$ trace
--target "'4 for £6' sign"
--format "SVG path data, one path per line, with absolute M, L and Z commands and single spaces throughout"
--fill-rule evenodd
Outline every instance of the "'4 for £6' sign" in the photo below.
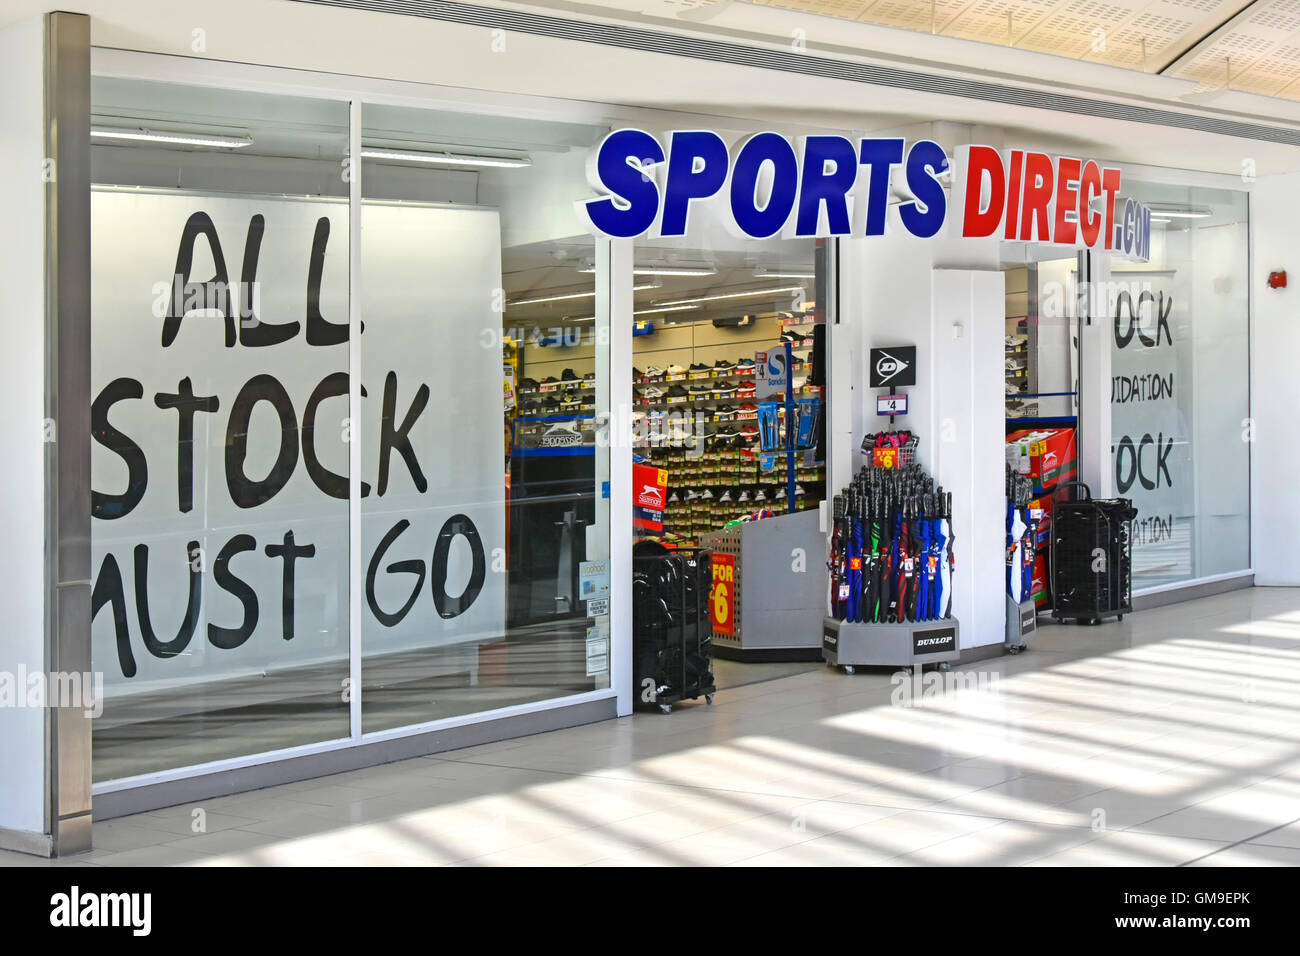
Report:
M 735 578 L 734 555 L 717 553 L 711 554 L 712 582 L 709 604 L 711 626 L 715 634 L 734 635 Z

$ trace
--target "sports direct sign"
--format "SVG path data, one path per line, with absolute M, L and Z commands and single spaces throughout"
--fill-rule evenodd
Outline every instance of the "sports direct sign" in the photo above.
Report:
M 898 228 L 918 238 L 933 238 L 948 226 L 948 236 L 1002 239 L 1113 250 L 1144 259 L 1150 232 L 1150 212 L 1131 200 L 1117 203 L 1122 171 L 1096 162 L 1016 149 L 1004 153 L 984 145 L 958 148 L 953 169 L 943 147 L 926 139 L 907 144 L 903 138 L 850 138 L 838 135 L 813 135 L 792 140 L 773 132 L 756 133 L 731 146 L 716 132 L 699 130 L 674 131 L 658 136 L 635 128 L 609 132 L 587 160 L 587 178 L 597 197 L 577 203 L 578 214 L 592 233 L 611 238 L 687 236 L 691 211 L 708 206 L 737 235 L 755 239 L 885 235 L 894 203 Z

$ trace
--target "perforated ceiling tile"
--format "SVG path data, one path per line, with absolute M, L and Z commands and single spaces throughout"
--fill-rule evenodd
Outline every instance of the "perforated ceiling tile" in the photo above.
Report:
M 1252 65 L 1248 72 L 1265 75 L 1286 81 L 1300 77 L 1300 65 L 1294 60 L 1275 60 L 1271 58 L 1267 60 L 1261 60 Z
M 935 0 L 833 0 L 751 0 L 756 4 L 926 33 L 932 32 L 1002 47 L 1009 43 L 1017 48 L 1151 72 L 1160 71 L 1216 90 L 1227 85 L 1253 92 L 1276 90 L 1287 99 L 1300 97 L 1300 0 L 1258 0 L 1241 16 L 1247 0 Z M 708 3 L 713 0 L 677 0 L 684 4 Z M 1222 32 L 1204 46 L 1199 45 L 1221 28 Z M 1228 84 L 1226 67 L 1230 61 L 1233 80 Z M 990 65 L 997 64 L 997 54 L 990 54 Z
M 1228 8 L 1234 10 L 1241 5 L 1230 0 L 1165 0 L 1162 5 L 1202 13 L 1224 10 L 1226 12 L 1232 12 Z
M 1232 88 L 1237 91 L 1265 95 L 1274 95 L 1285 85 L 1285 81 L 1273 77 L 1248 73 L 1233 78 Z
M 946 31 L 949 35 L 999 45 L 1007 45 L 1011 37 L 1009 26 L 1005 18 L 996 19 L 982 18 L 963 18 Z
M 781 0 L 767 5 L 783 7 L 807 13 L 843 19 L 855 19 L 870 5 L 869 0 L 800 0 L 790 3 Z
M 1032 47 L 1038 49 L 1058 49 L 1076 48 L 1081 44 L 1087 45 L 1091 40 L 1091 32 L 1087 31 L 1085 36 L 1080 36 L 1078 29 L 1062 29 L 1053 18 L 1036 30 L 1029 36 L 1021 38 L 1019 45 Z
M 1233 55 L 1240 53 L 1262 53 L 1276 45 L 1276 38 L 1270 37 L 1253 35 L 1242 32 L 1233 32 L 1222 37 L 1213 44 L 1213 49 Z
M 1166 16 L 1151 12 L 1145 12 L 1133 19 L 1126 29 L 1140 35 L 1150 36 L 1155 35 L 1174 36 L 1184 33 L 1193 26 L 1193 21 L 1170 16 Z
M 930 32 L 931 20 L 931 12 L 928 4 L 920 4 L 912 0 L 881 0 L 881 2 L 866 5 L 862 13 L 856 19 L 885 26 L 907 27 L 923 32 Z
M 1300 12 L 1296 12 L 1281 10 L 1266 10 L 1248 19 L 1249 24 L 1255 25 L 1283 33 L 1288 33 L 1295 30 L 1300 24 Z
M 1123 20 L 1132 14 L 1136 8 L 1131 6 L 1124 6 L 1103 2 L 1099 0 L 1070 0 L 1062 10 L 1065 15 L 1073 14 L 1100 23 L 1111 23 Z
M 1284 32 L 1295 30 L 1300 23 L 1300 0 L 1274 0 L 1276 1 L 1251 14 L 1247 19 L 1248 23 L 1269 27 Z
M 1178 74 L 1181 78 L 1194 80 L 1206 84 L 1215 89 L 1222 89 L 1231 85 L 1228 76 L 1229 61 L 1220 53 L 1216 54 L 1206 51 L 1184 65 Z M 1239 64 L 1233 66 L 1232 72 L 1235 77 L 1248 63 L 1244 58 Z

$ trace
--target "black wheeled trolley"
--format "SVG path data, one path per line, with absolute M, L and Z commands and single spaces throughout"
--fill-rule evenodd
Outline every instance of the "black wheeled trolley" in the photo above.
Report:
M 712 668 L 712 634 L 708 602 L 712 583 L 710 553 L 700 549 L 668 549 L 656 543 L 642 542 L 633 547 L 633 585 L 634 703 L 641 709 L 657 708 L 667 714 L 678 701 L 703 697 L 711 704 L 716 690 Z
M 1053 496 L 1053 517 L 1051 541 L 1052 615 L 1058 621 L 1075 620 L 1081 623 L 1098 624 L 1106 617 L 1123 618 L 1123 614 L 1131 611 L 1131 523 L 1138 513 L 1129 499 L 1093 499 L 1087 485 L 1081 482 L 1069 482 L 1059 486 Z M 1081 495 L 1071 495 L 1072 490 L 1081 491 Z

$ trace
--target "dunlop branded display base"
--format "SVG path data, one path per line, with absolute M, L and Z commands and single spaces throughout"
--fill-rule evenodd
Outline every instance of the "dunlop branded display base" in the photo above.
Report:
M 946 671 L 950 662 L 959 660 L 960 642 L 959 622 L 954 618 L 922 622 L 863 624 L 845 622 L 828 617 L 823 619 L 822 636 L 822 657 L 829 666 L 838 666 L 851 675 L 857 666 L 908 667 L 936 664 Z
M 1007 611 L 1006 618 L 1006 638 L 1003 646 L 1014 655 L 1025 649 L 1036 632 L 1037 609 L 1033 600 L 1027 600 L 1017 605 L 1009 595 L 1006 600 Z

